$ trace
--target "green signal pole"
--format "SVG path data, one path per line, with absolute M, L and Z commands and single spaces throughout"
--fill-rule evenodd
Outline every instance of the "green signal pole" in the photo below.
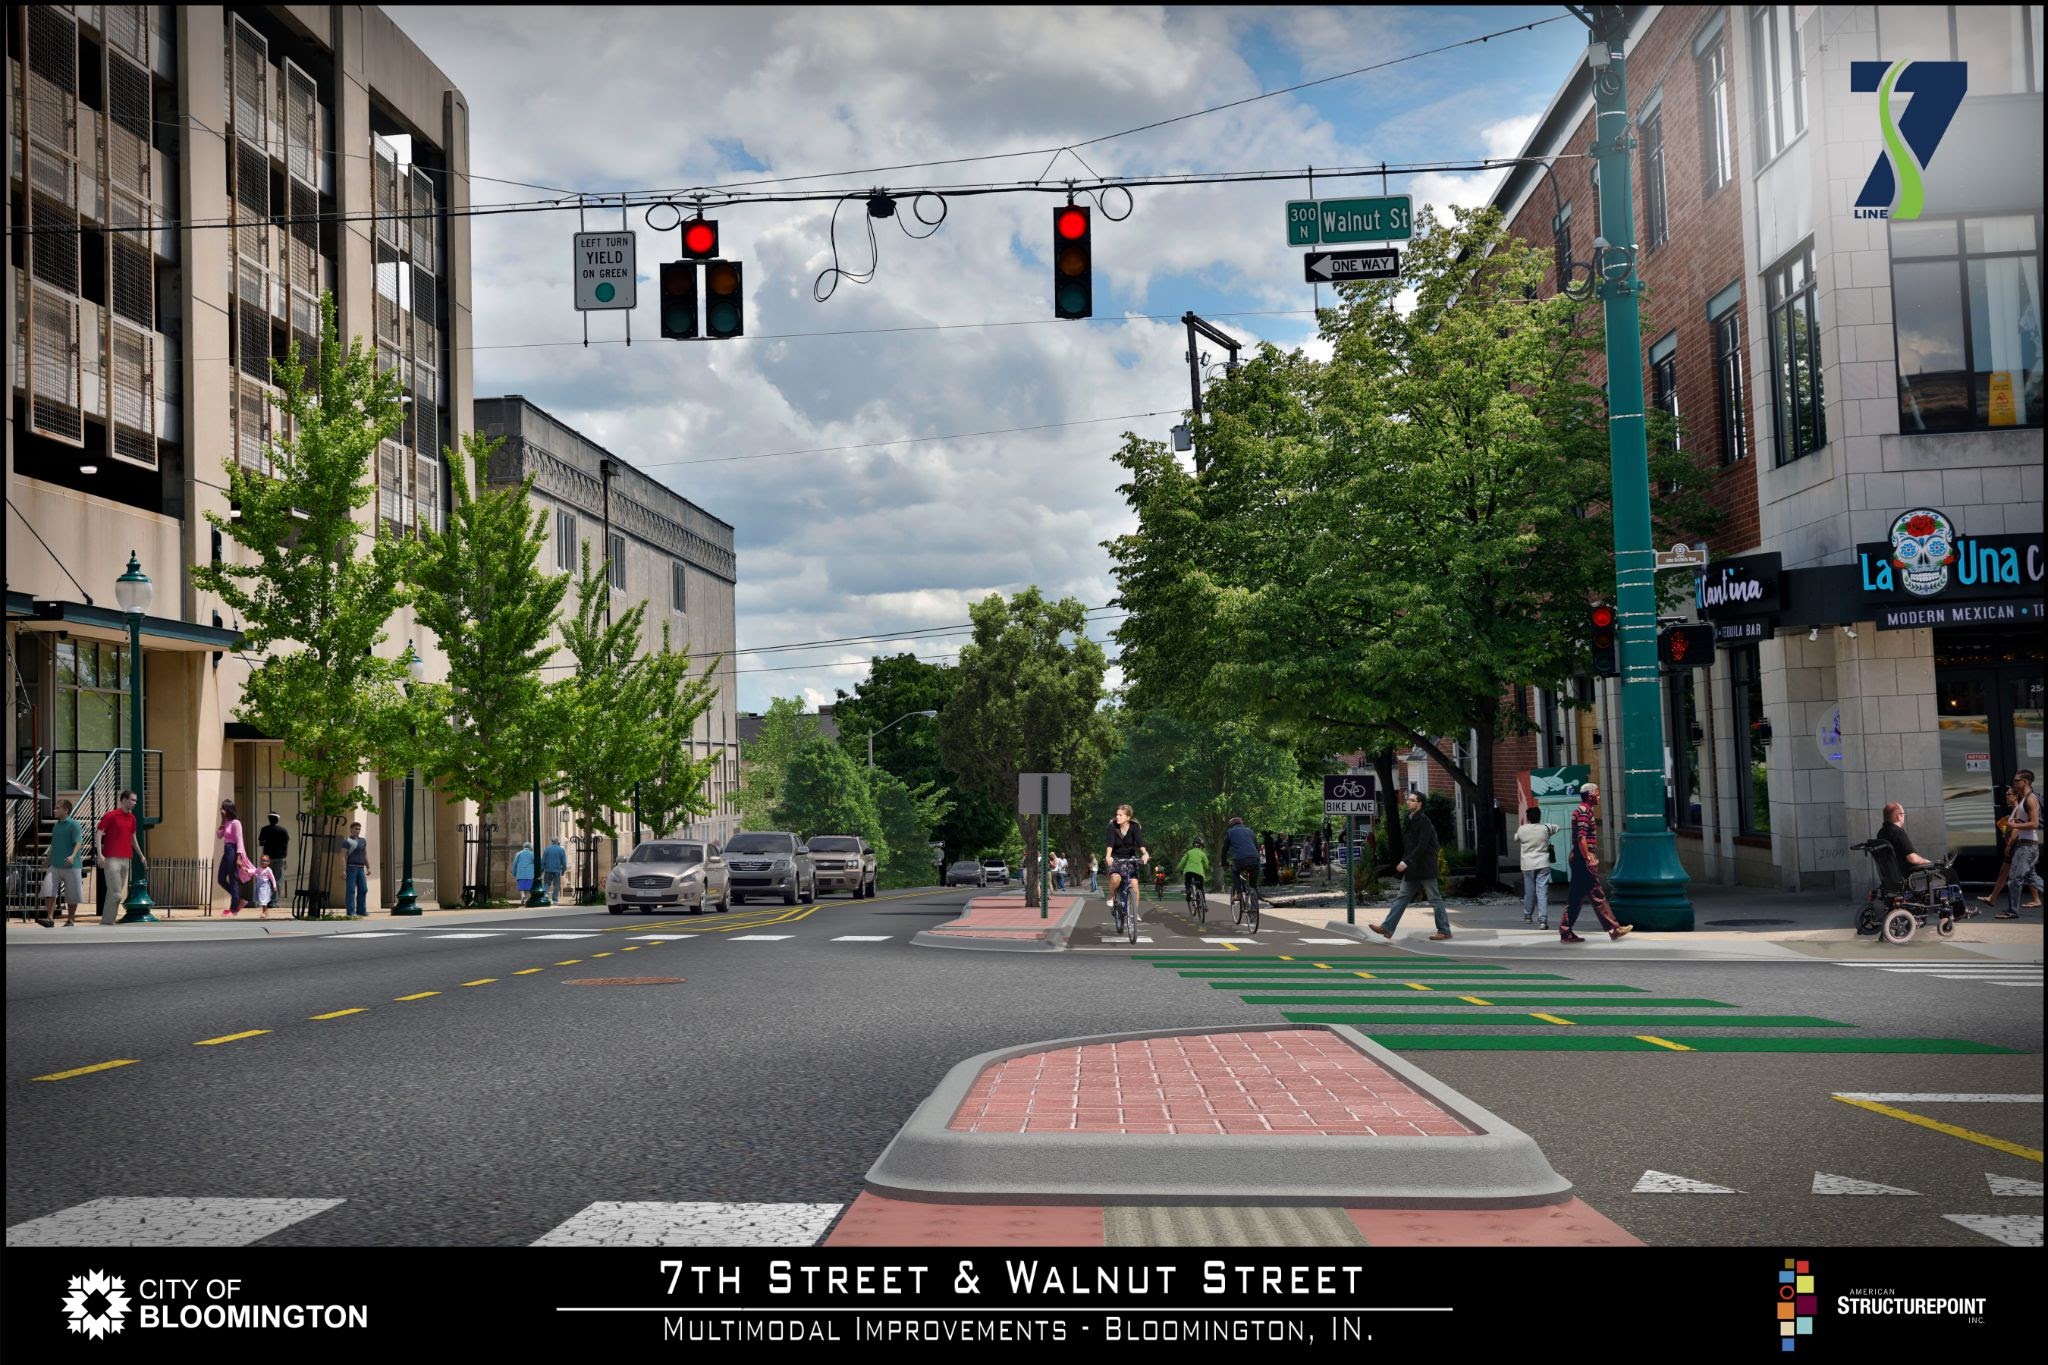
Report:
M 1041 920 L 1049 917 L 1049 854 L 1047 838 L 1047 828 L 1049 821 L 1049 775 L 1041 774 L 1041 805 L 1039 826 L 1040 896 Z
M 1600 6 L 1594 12 L 1591 60 L 1595 69 L 1597 127 L 1592 147 L 1599 168 L 1601 236 L 1608 245 L 1595 251 L 1595 271 L 1604 309 L 1617 589 L 1624 821 L 1618 856 L 1609 877 L 1617 917 L 1646 931 L 1692 931 L 1695 921 L 1673 835 L 1665 819 L 1660 673 L 1656 650 L 1657 616 L 1642 372 L 1640 297 L 1632 207 L 1631 155 L 1624 50 L 1628 22 L 1622 6 Z

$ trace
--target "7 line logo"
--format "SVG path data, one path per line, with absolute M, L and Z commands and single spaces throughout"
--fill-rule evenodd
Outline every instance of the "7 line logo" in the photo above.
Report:
M 1877 93 L 1880 130 L 1885 145 L 1854 204 L 1854 217 L 1912 221 L 1920 218 L 1924 205 L 1923 174 L 1955 116 L 1967 91 L 1967 63 L 1954 61 L 1852 61 L 1850 74 L 1852 93 Z M 1911 95 L 1901 116 L 1893 112 L 1894 91 Z

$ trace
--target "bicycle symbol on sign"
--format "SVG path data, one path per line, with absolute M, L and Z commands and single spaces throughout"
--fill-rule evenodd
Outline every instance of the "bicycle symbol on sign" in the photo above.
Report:
M 1359 800 L 1371 798 L 1374 793 L 1374 787 L 1361 779 L 1354 777 L 1340 778 L 1332 784 L 1329 793 L 1329 799 L 1338 800 Z

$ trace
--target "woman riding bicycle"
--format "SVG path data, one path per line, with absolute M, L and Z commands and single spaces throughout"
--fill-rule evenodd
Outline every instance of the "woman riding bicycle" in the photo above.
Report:
M 1142 827 L 1133 817 L 1132 807 L 1125 803 L 1117 807 L 1115 819 L 1109 824 L 1104 863 L 1109 870 L 1109 902 L 1113 909 L 1119 905 L 1119 893 L 1123 885 L 1137 876 L 1141 864 L 1150 861 L 1143 841 Z

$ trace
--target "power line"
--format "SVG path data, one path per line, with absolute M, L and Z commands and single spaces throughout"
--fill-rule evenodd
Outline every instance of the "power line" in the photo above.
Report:
M 773 646 L 749 648 L 736 647 L 728 653 L 752 655 L 869 642 L 882 643 L 901 637 L 912 639 L 935 638 L 974 629 L 973 623 L 960 623 L 956 625 L 912 629 Z M 1087 616 L 1094 618 L 1100 613 L 1116 611 L 1113 606 L 1085 608 Z M 727 651 L 704 651 L 690 654 L 692 658 L 714 657 Z M 1105 624 L 1108 618 L 1090 619 L 1089 624 Z M 1123 613 L 1115 619 L 1125 619 L 1129 613 Z
M 790 456 L 848 452 L 893 446 L 1035 432 L 1078 426 L 1179 414 L 1180 409 L 1174 409 L 970 432 L 952 433 L 825 447 L 769 452 L 754 454 L 635 464 L 641 471 L 726 462 L 738 462 Z

